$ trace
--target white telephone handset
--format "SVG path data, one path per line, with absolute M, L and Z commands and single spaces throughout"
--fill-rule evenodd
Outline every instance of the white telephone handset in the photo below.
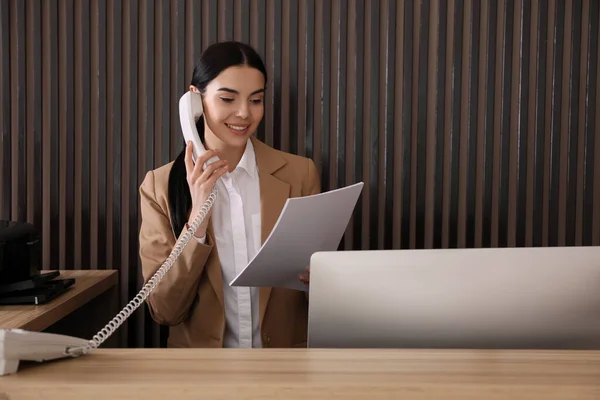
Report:
M 186 145 L 190 140 L 193 145 L 193 157 L 194 163 L 202 152 L 206 151 L 202 142 L 196 129 L 196 121 L 203 115 L 203 109 L 201 96 L 199 93 L 188 91 L 179 99 L 180 121 Z M 212 157 L 206 164 L 205 166 L 211 163 L 219 160 L 218 157 Z
M 188 229 L 177 241 L 169 256 L 158 270 L 135 297 L 129 302 L 119 314 L 115 317 L 89 341 L 79 338 L 47 333 L 31 332 L 19 329 L 0 329 L 0 376 L 17 372 L 19 360 L 35 361 L 39 362 L 61 358 L 75 357 L 89 353 L 98 347 L 115 332 L 126 319 L 138 308 L 142 305 L 148 296 L 155 288 L 164 276 L 172 267 L 184 248 L 207 215 L 216 198 L 216 186 Z M 203 113 L 201 95 L 190 91 L 185 93 L 179 100 L 180 122 L 186 143 L 192 140 L 195 161 L 205 149 L 197 132 L 195 122 Z M 218 161 L 218 157 L 213 157 L 206 164 Z

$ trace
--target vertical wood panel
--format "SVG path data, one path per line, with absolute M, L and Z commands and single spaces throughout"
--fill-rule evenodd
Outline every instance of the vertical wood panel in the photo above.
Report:
M 206 28 L 203 33 L 203 37 L 205 48 L 209 44 L 218 41 L 218 10 L 219 0 L 204 0 L 204 4 L 203 15 L 204 16 L 203 23 Z
M 415 77 L 413 85 L 413 138 L 412 148 L 413 156 L 412 173 L 414 197 L 412 199 L 414 216 L 412 220 L 414 224 L 412 231 L 414 236 L 414 247 L 424 248 L 425 220 L 425 189 L 427 145 L 426 127 L 427 115 L 427 98 L 431 89 L 427 84 L 427 73 L 429 38 L 429 25 L 430 1 L 424 0 L 415 7 L 416 36 L 415 43 L 415 58 L 413 62 L 415 70 Z
M 270 118 L 265 114 L 268 120 L 273 122 L 267 125 L 267 136 L 265 139 L 267 143 L 278 148 L 282 148 L 282 135 L 286 127 L 282 120 L 282 76 L 282 53 L 283 49 L 282 42 L 283 27 L 282 14 L 282 2 L 273 0 L 269 0 L 267 7 L 270 16 L 267 25 L 267 36 L 271 38 L 267 52 L 267 59 L 269 59 L 270 76 L 273 84 L 271 92 L 269 90 L 271 104 L 270 105 L 271 113 Z
M 564 16 L 563 27 L 564 31 L 563 48 L 562 58 L 558 61 L 562 63 L 562 72 L 560 76 L 560 83 L 562 87 L 560 111 L 560 123 L 556 123 L 559 130 L 559 146 L 556 169 L 558 170 L 558 210 L 557 242 L 559 246 L 564 246 L 567 241 L 567 226 L 568 172 L 569 168 L 568 163 L 568 156 L 571 145 L 569 131 L 571 100 L 571 87 L 570 83 L 571 69 L 573 53 L 573 1 L 567 1 L 562 6 L 566 9 L 560 14 Z
M 599 2 L 591 0 L 447 0 L 346 0 L 172 0 L 56 0 L 34 1 L 0 0 L 0 219 L 31 221 L 41 231 L 43 244 L 42 267 L 63 269 L 112 268 L 120 270 L 120 304 L 125 305 L 142 285 L 138 253 L 139 207 L 138 188 L 147 171 L 172 161 L 183 147 L 176 102 L 189 84 L 196 59 L 205 47 L 220 40 L 240 40 L 256 47 L 269 72 L 265 115 L 256 136 L 279 149 L 313 158 L 320 171 L 324 191 L 364 180 L 366 186 L 339 248 L 358 249 L 586 245 L 600 245 L 600 137 Z M 165 346 L 165 328 L 154 324 L 146 311 L 139 311 L 119 332 L 123 346 Z
M 11 111 L 12 95 L 11 97 L 10 57 L 11 51 L 10 46 L 11 38 L 10 23 L 11 19 L 10 12 L 10 0 L 0 0 L 0 102 L 0 189 L 3 193 L 0 197 L 0 218 L 4 220 L 11 219 L 11 207 L 12 196 L 8 195 L 11 191 L 12 186 L 11 177 L 11 167 L 12 163 L 11 152 L 12 147 L 11 142 Z
M 435 208 L 434 199 L 436 164 L 436 158 L 435 156 L 437 139 L 435 133 L 437 130 L 437 112 L 436 101 L 440 96 L 437 90 L 444 85 L 439 85 L 436 72 L 440 63 L 438 51 L 438 47 L 440 40 L 437 33 L 440 28 L 440 2 L 437 0 L 431 0 L 429 15 L 429 34 L 427 72 L 426 131 L 426 149 L 428 156 L 425 165 L 425 204 L 424 227 L 424 242 L 423 246 L 426 248 L 433 248 L 434 220 L 434 214 Z
M 345 86 L 347 100 L 342 105 L 345 109 L 339 113 L 343 112 L 345 116 L 345 122 L 340 121 L 345 127 L 345 154 L 350 155 L 355 154 L 355 132 L 354 128 L 355 115 L 354 111 L 355 101 L 348 93 L 355 93 L 352 89 L 356 86 L 357 72 L 357 66 L 355 56 L 356 52 L 358 35 L 356 33 L 356 27 L 358 20 L 356 0 L 352 0 L 347 2 L 347 19 L 346 42 L 341 45 L 345 47 L 345 82 L 338 77 L 340 84 Z M 353 242 L 356 236 L 354 233 L 355 228 L 358 224 L 354 215 L 350 220 L 344 236 L 344 240 L 340 247 L 343 249 L 353 248 Z M 355 182 L 354 178 L 355 174 L 355 158 L 349 155 L 344 161 L 345 171 L 340 171 L 344 176 L 344 182 Z M 309 127 L 307 120 L 307 128 Z
M 106 28 L 107 14 L 106 2 L 95 0 L 91 4 L 91 30 L 90 34 L 91 62 L 90 72 L 91 76 L 91 107 L 90 111 L 91 125 L 90 185 L 90 233 L 90 269 L 105 268 L 107 261 L 106 255 L 107 205 L 107 81 L 107 33 Z
M 59 159 L 61 154 L 59 150 L 60 137 L 59 132 L 59 88 L 58 83 L 59 79 L 58 70 L 58 6 L 56 0 L 44 1 L 42 21 L 42 47 L 43 51 L 42 58 L 43 71 L 42 80 L 42 144 L 43 150 L 42 154 L 43 166 L 42 180 L 43 216 L 43 231 L 42 235 L 43 251 L 42 266 L 50 266 L 59 267 L 59 252 L 60 244 L 58 231 L 60 219 L 59 204 Z
M 89 222 L 90 218 L 89 207 L 90 131 L 90 60 L 89 1 L 75 1 L 74 6 L 74 116 L 75 121 L 74 128 L 74 149 L 75 153 L 74 164 L 74 246 L 74 268 L 89 268 Z
M 525 240 L 522 244 L 529 247 L 534 246 L 534 231 L 536 211 L 539 207 L 539 203 L 536 208 L 536 199 L 538 195 L 536 190 L 538 165 L 536 159 L 538 155 L 537 150 L 537 126 L 536 122 L 538 115 L 536 97 L 539 86 L 540 76 L 538 72 L 539 61 L 538 57 L 539 51 L 544 47 L 539 45 L 540 35 L 539 31 L 542 21 L 540 21 L 540 4 L 539 0 L 531 1 L 530 22 L 524 21 L 522 30 L 528 31 L 530 41 L 529 48 L 523 46 L 524 57 L 529 59 L 529 71 L 523 73 L 528 73 L 528 79 L 524 80 L 524 84 L 528 86 L 527 90 L 528 96 L 522 96 L 522 101 L 527 103 L 527 118 L 522 118 L 522 127 L 525 131 L 527 136 L 527 150 L 526 155 L 527 171 L 525 179 L 528 184 L 519 186 L 521 191 L 525 185 L 526 195 L 526 200 L 525 211 L 518 218 L 523 220 L 521 223 L 521 229 L 525 226 Z
M 26 79 L 27 107 L 26 113 L 35 115 L 35 118 L 26 118 L 27 155 L 26 159 L 34 161 L 28 163 L 27 170 L 27 219 L 31 221 L 37 226 L 42 226 L 42 203 L 34 200 L 42 191 L 42 150 L 42 135 L 41 128 L 42 102 L 40 89 L 42 85 L 41 70 L 42 65 L 41 32 L 41 4 L 36 1 L 27 1 L 26 6 L 27 24 L 26 31 L 26 57 L 27 75 Z
M 530 151 L 530 135 L 528 135 L 528 121 L 534 119 L 530 117 L 529 103 L 530 95 L 530 87 L 528 83 L 532 78 L 530 74 L 531 53 L 528 53 L 531 47 L 531 34 L 532 6 L 531 1 L 523 1 L 520 6 L 521 8 L 521 17 L 519 20 L 519 30 L 518 43 L 520 63 L 518 64 L 520 80 L 519 87 L 518 106 L 519 112 L 518 121 L 518 132 L 516 142 L 516 150 L 517 188 L 516 209 L 515 213 L 516 217 L 516 242 L 521 246 L 527 245 L 526 229 L 527 225 L 527 200 L 531 193 L 530 179 L 528 179 L 530 166 L 528 162 Z
M 342 133 L 346 131 L 345 125 L 346 121 L 345 116 L 346 109 L 344 105 L 346 97 L 346 92 L 345 87 L 347 59 L 346 53 L 347 33 L 347 20 L 348 14 L 347 3 L 342 1 L 334 1 L 332 6 L 331 27 L 331 49 L 332 54 L 330 87 L 331 95 L 331 113 L 329 119 L 330 139 L 329 149 L 323 149 L 324 152 L 328 151 L 332 166 L 329 171 L 329 178 L 331 188 L 336 188 L 344 186 L 346 174 L 345 172 L 346 136 Z
M 380 241 L 380 247 L 388 249 L 394 247 L 395 207 L 395 194 L 397 186 L 394 179 L 396 146 L 395 139 L 395 101 L 397 57 L 396 22 L 402 20 L 397 18 L 397 6 L 396 1 L 387 1 L 385 7 L 381 8 L 382 31 L 380 35 L 382 42 L 382 61 L 380 65 L 381 76 L 379 88 L 383 102 L 380 108 L 384 138 L 380 147 L 380 151 L 382 184 L 380 188 L 379 217 L 379 222 L 382 226 L 381 230 L 383 237 Z M 343 159 L 349 158 L 352 153 L 348 153 Z
M 485 120 L 483 139 L 485 141 L 484 152 L 484 162 L 483 166 L 484 174 L 483 226 L 482 239 L 482 246 L 488 247 L 496 245 L 493 242 L 495 235 L 493 235 L 495 223 L 494 202 L 494 186 L 493 184 L 495 175 L 494 152 L 496 139 L 495 130 L 495 108 L 496 98 L 495 96 L 496 88 L 495 84 L 496 80 L 495 76 L 497 69 L 496 64 L 497 54 L 496 50 L 498 41 L 497 28 L 499 22 L 496 17 L 498 4 L 498 0 L 491 0 L 487 8 L 488 12 L 485 19 L 488 30 L 483 34 L 488 37 L 486 49 L 487 54 L 486 65 L 487 74 L 486 79 L 485 110 L 482 116 Z
M 467 198 L 469 156 L 469 138 L 470 134 L 469 123 L 469 115 L 472 104 L 468 101 L 469 97 L 470 77 L 469 73 L 471 68 L 471 37 L 473 33 L 473 0 L 466 0 L 463 7 L 464 16 L 462 36 L 460 37 L 462 49 L 461 58 L 461 70 L 456 71 L 461 75 L 461 85 L 457 87 L 457 95 L 461 104 L 460 112 L 458 115 L 457 145 L 458 169 L 457 186 L 458 190 L 457 199 L 457 225 L 453 232 L 457 236 L 456 243 L 457 247 L 465 247 L 466 243 L 467 215 L 468 217 Z
M 498 169 L 499 177 L 498 188 L 499 192 L 498 211 L 498 246 L 503 247 L 509 246 L 508 239 L 508 207 L 510 184 L 509 176 L 511 132 L 511 98 L 513 89 L 512 82 L 514 80 L 512 59 L 515 57 L 514 52 L 513 32 L 515 8 L 515 0 L 506 0 L 501 2 L 503 7 L 504 19 L 501 29 L 501 52 L 502 56 L 501 63 L 501 82 L 499 126 L 499 137 Z
M 403 33 L 402 36 L 403 56 L 404 62 L 403 66 L 402 81 L 403 82 L 401 115 L 402 125 L 400 137 L 402 165 L 400 172 L 402 184 L 401 198 L 402 204 L 401 216 L 402 220 L 400 237 L 401 241 L 400 247 L 405 248 L 414 247 L 414 236 L 412 233 L 413 220 L 411 212 L 412 188 L 412 140 L 413 115 L 412 112 L 412 97 L 414 74 L 414 67 L 413 63 L 414 55 L 414 21 L 413 17 L 414 13 L 414 3 L 409 1 L 404 3 Z
M 568 128 L 569 145 L 567 151 L 567 182 L 565 190 L 567 191 L 566 208 L 567 207 L 566 244 L 571 246 L 581 242 L 580 234 L 581 230 L 581 224 L 577 219 L 579 200 L 582 196 L 580 190 L 581 186 L 578 177 L 582 175 L 579 160 L 583 160 L 583 149 L 581 145 L 582 139 L 579 128 L 582 122 L 580 116 L 582 89 L 582 84 L 585 80 L 585 71 L 581 72 L 581 65 L 586 63 L 584 56 L 587 36 L 584 32 L 583 7 L 583 0 L 573 2 L 572 25 L 572 47 L 569 83 L 570 89 L 569 123 Z
M 460 142 L 460 117 L 463 106 L 460 100 L 463 80 L 463 41 L 465 21 L 465 4 L 463 0 L 457 0 L 449 5 L 455 6 L 448 12 L 452 12 L 454 21 L 452 35 L 447 39 L 452 41 L 451 47 L 452 51 L 451 62 L 448 73 L 450 74 L 449 80 L 451 84 L 449 88 L 450 105 L 448 107 L 448 121 L 446 125 L 446 139 L 448 143 L 445 155 L 445 161 L 449 176 L 444 178 L 445 190 L 447 202 L 445 219 L 446 223 L 446 242 L 441 246 L 455 248 L 458 244 L 458 232 L 459 192 Z
M 156 90 L 155 124 L 157 133 L 155 139 L 155 164 L 161 165 L 166 163 L 171 159 L 170 150 L 171 148 L 170 143 L 172 135 L 170 134 L 171 120 L 171 111 L 173 106 L 169 100 L 171 97 L 171 82 L 170 78 L 171 74 L 170 47 L 170 10 L 169 3 L 164 1 L 159 1 L 155 10 L 155 52 L 156 56 L 155 73 L 156 73 L 154 82 Z M 207 37 L 203 31 L 202 40 Z M 202 10 L 202 17 L 205 16 L 204 10 Z M 187 82 L 191 81 L 191 75 Z
M 561 0 L 557 0 L 553 11 L 555 11 L 552 37 L 555 44 L 553 51 L 553 56 L 552 65 L 553 69 L 552 84 L 552 108 L 549 114 L 551 121 L 550 133 L 549 138 L 550 140 L 548 153 L 550 174 L 548 223 L 548 245 L 555 245 L 559 242 L 560 210 L 560 206 L 559 202 L 562 197 L 559 192 L 560 176 L 560 146 L 566 144 L 561 141 L 561 122 L 563 118 L 563 108 L 566 104 L 563 101 L 565 87 L 563 83 L 563 76 L 564 58 L 569 56 L 564 53 L 565 39 L 565 1 Z
M 481 6 L 479 14 L 474 16 L 480 20 L 480 28 L 478 33 L 479 39 L 477 45 L 479 48 L 479 62 L 478 97 L 477 112 L 478 116 L 477 125 L 477 134 L 479 138 L 477 142 L 477 166 L 475 188 L 475 192 L 476 200 L 475 204 L 474 229 L 475 247 L 482 247 L 484 242 L 484 232 L 489 232 L 489 217 L 488 198 L 486 188 L 486 182 L 490 180 L 486 172 L 486 167 L 490 161 L 486 155 L 487 146 L 491 142 L 486 134 L 488 125 L 491 118 L 487 111 L 487 100 L 486 93 L 489 93 L 489 82 L 488 65 L 490 58 L 493 54 L 490 50 L 489 32 L 490 26 L 490 6 L 489 2 L 483 2 Z M 449 49 L 450 53 L 454 52 Z
M 199 22 L 194 23 L 194 19 L 202 16 L 197 14 L 197 9 L 200 10 L 201 3 L 197 2 L 184 2 L 185 14 L 184 27 L 185 31 L 184 38 L 185 42 L 184 81 L 184 88 L 181 90 L 186 90 L 193 74 L 194 65 L 196 61 L 195 57 L 201 53 L 201 33 L 198 37 L 196 32 L 200 32 L 199 26 Z M 154 31 L 149 31 L 149 27 L 153 28 L 153 24 L 149 25 L 147 21 L 150 17 L 150 13 L 154 16 L 154 9 L 156 6 L 152 0 L 149 8 L 147 3 L 140 3 L 141 12 L 140 21 L 143 25 L 141 29 L 143 36 L 140 42 L 142 49 L 150 43 Z M 153 60 L 142 58 L 142 64 L 149 64 L 148 67 L 153 67 Z M 144 54 L 148 54 L 146 50 Z
M 12 147 L 11 152 L 13 157 L 11 173 L 12 189 L 12 206 L 11 215 L 12 219 L 23 220 L 27 219 L 26 178 L 26 169 L 27 165 L 26 146 L 27 139 L 26 134 L 26 65 L 25 38 L 26 26 L 25 1 L 11 4 L 11 19 L 10 23 L 12 43 L 10 49 L 11 67 L 10 65 L 11 76 L 10 80 L 11 86 L 11 143 Z
M 59 212 L 61 216 L 59 231 L 61 238 L 59 268 L 74 269 L 74 250 L 73 246 L 75 242 L 74 231 L 74 106 L 73 64 L 74 60 L 74 40 L 73 1 L 59 2 L 59 91 L 59 109 L 60 159 L 59 173 L 60 179 L 59 183 L 61 202 Z
M 365 186 L 368 193 L 363 192 L 366 200 L 363 204 L 363 217 L 363 230 L 367 232 L 366 236 L 367 240 L 365 246 L 374 249 L 378 248 L 378 223 L 379 167 L 379 160 L 380 126 L 378 117 L 379 99 L 379 30 L 380 20 L 379 5 L 375 2 L 367 2 L 365 16 L 367 33 L 365 40 L 367 47 L 365 51 L 366 65 L 365 71 L 367 79 L 365 79 L 365 98 L 369 106 L 365 108 L 365 122 L 364 126 L 365 136 L 363 151 L 365 159 L 364 168 Z M 335 77 L 335 70 L 331 74 Z
M 298 117 L 299 89 L 298 85 L 299 79 L 299 54 L 298 50 L 299 42 L 299 21 L 298 17 L 299 11 L 299 0 L 290 0 L 288 4 L 290 9 L 289 14 L 289 25 L 285 24 L 285 28 L 289 28 L 289 33 L 288 42 L 283 43 L 282 47 L 289 49 L 289 75 L 290 79 L 289 88 L 286 101 L 289 101 L 289 118 L 281 121 L 286 124 L 287 131 L 282 133 L 282 147 L 296 155 L 298 152 Z
M 465 102 L 468 106 L 467 139 L 466 147 L 467 149 L 467 160 L 466 191 L 465 195 L 466 209 L 464 221 L 465 221 L 465 247 L 474 247 L 475 224 L 474 215 L 476 196 L 477 142 L 478 144 L 477 124 L 479 116 L 477 112 L 478 108 L 479 52 L 478 33 L 480 29 L 480 20 L 477 15 L 480 15 L 480 2 L 475 0 L 472 4 L 471 17 L 472 25 L 468 39 L 468 44 L 470 51 L 468 89 L 468 98 Z
M 188 55 L 188 70 L 186 71 L 185 80 L 187 84 L 192 80 L 193 68 L 197 58 L 200 56 L 202 49 L 202 17 L 202 2 L 198 1 L 193 2 L 187 2 L 186 5 L 187 9 L 186 14 L 188 18 L 186 22 L 186 39 L 188 42 L 188 49 L 191 48 L 192 53 Z M 160 1 L 154 1 L 154 9 L 160 6 Z M 154 25 L 154 33 L 157 26 Z M 152 11 L 156 14 L 156 10 Z
M 554 66 L 553 62 L 554 54 L 554 34 L 556 19 L 556 0 L 550 0 L 547 8 L 545 8 L 548 12 L 547 19 L 548 23 L 546 31 L 544 33 L 546 62 L 544 63 L 546 68 L 544 93 L 545 97 L 545 102 L 543 116 L 543 131 L 540 131 L 540 140 L 544 140 L 543 155 L 543 182 L 541 185 L 543 189 L 542 198 L 542 218 L 541 241 L 543 246 L 547 246 L 549 242 L 549 238 L 550 224 L 549 220 L 550 198 L 550 171 L 552 127 L 552 106 L 555 93 L 553 89 Z M 543 21 L 545 19 L 539 18 Z
M 392 231 L 392 248 L 400 248 L 402 243 L 406 218 L 403 219 L 404 193 L 403 182 L 402 178 L 404 174 L 402 157 L 403 145 L 402 141 L 403 137 L 402 130 L 405 119 L 403 111 L 404 103 L 404 87 L 405 83 L 403 78 L 405 46 L 404 47 L 405 24 L 405 1 L 397 2 L 396 13 L 390 17 L 395 19 L 395 40 L 396 44 L 395 49 L 395 69 L 389 72 L 393 74 L 395 82 L 393 96 L 394 106 L 393 111 L 394 115 L 393 166 L 394 171 L 393 182 L 393 190 L 392 194 L 393 200 L 391 207 L 392 211 L 391 215 Z M 390 220 L 390 213 L 386 216 Z
M 598 29 L 598 25 L 596 25 L 596 41 L 597 45 L 594 57 L 596 61 L 596 69 L 590 69 L 590 73 L 595 75 L 596 85 L 596 90 L 594 99 L 595 103 L 595 109 L 591 109 L 595 114 L 594 126 L 589 135 L 595 137 L 595 148 L 592 165 L 594 166 L 593 176 L 596 177 L 600 174 L 600 138 L 598 138 L 598 131 L 600 128 L 600 99 L 598 98 L 600 95 L 600 37 L 600 29 Z M 593 217 L 594 215 L 595 228 L 593 228 L 593 235 L 592 244 L 597 244 L 600 240 L 600 179 L 594 179 L 594 196 L 591 202 L 594 204 Z M 596 21 L 600 21 L 600 11 L 599 7 L 596 7 Z
M 187 84 L 192 78 L 185 79 L 184 75 L 185 71 L 185 62 L 186 58 L 185 53 L 185 0 L 176 0 L 171 2 L 170 19 L 171 17 L 171 30 L 170 43 L 165 50 L 170 51 L 171 63 L 170 73 L 171 71 L 170 94 L 169 99 L 178 98 L 187 90 Z M 182 135 L 171 135 L 170 150 L 170 160 L 174 159 L 181 151 L 184 147 L 184 143 Z M 170 132 L 176 132 L 179 128 L 179 118 L 170 118 Z M 170 101 L 171 115 L 175 116 L 178 115 L 178 101 Z M 133 73 L 138 72 L 135 69 Z
M 436 72 L 435 115 L 435 124 L 433 134 L 435 139 L 433 169 L 431 173 L 433 196 L 434 203 L 431 205 L 433 222 L 431 235 L 433 240 L 432 247 L 437 248 L 442 247 L 442 222 L 444 198 L 445 160 L 445 121 L 446 115 L 445 111 L 446 93 L 447 88 L 446 83 L 446 77 L 447 49 L 446 40 L 449 20 L 448 15 L 449 5 L 447 1 L 441 1 L 435 14 L 437 21 L 435 24 L 439 24 L 436 34 L 437 46 L 435 50 L 437 55 Z
M 290 93 L 295 89 L 291 84 L 291 63 L 290 56 L 293 49 L 290 48 L 290 24 L 292 17 L 291 15 L 290 2 L 282 2 L 281 15 L 281 34 L 282 38 L 281 55 L 281 78 L 280 91 L 281 95 L 280 112 L 280 128 L 278 137 L 280 138 L 280 148 L 284 151 L 289 152 L 290 146 L 290 136 L 296 136 L 292 133 L 290 123 Z
M 445 35 L 445 41 L 442 45 L 449 56 L 445 61 L 444 70 L 445 75 L 444 102 L 444 111 L 442 132 L 437 132 L 443 136 L 443 146 L 444 152 L 442 157 L 443 163 L 443 175 L 435 177 L 441 181 L 441 190 L 443 201 L 441 209 L 436 209 L 441 215 L 442 220 L 440 229 L 441 241 L 439 247 L 449 248 L 450 236 L 450 221 L 451 193 L 456 193 L 451 186 L 451 179 L 454 175 L 450 174 L 453 168 L 452 148 L 454 128 L 453 111 L 461 102 L 454 102 L 455 86 L 455 78 L 456 80 L 455 67 L 456 63 L 455 36 L 461 25 L 458 22 L 463 13 L 457 10 L 462 10 L 462 7 L 456 7 L 460 0 L 450 0 L 447 4 L 447 13 L 441 17 L 447 19 L 447 29 L 444 31 L 440 30 L 440 34 Z
M 327 130 L 331 134 L 327 134 L 328 142 L 322 142 L 322 154 L 326 156 L 329 161 L 328 174 L 326 178 L 328 183 L 331 188 L 337 188 L 337 169 L 338 165 L 336 153 L 337 144 L 340 138 L 335 134 L 337 132 L 336 128 L 339 110 L 339 87 L 336 82 L 339 78 L 340 55 L 338 49 L 338 36 L 340 32 L 340 1 L 336 0 L 332 0 L 329 12 L 330 14 L 329 18 L 323 16 L 332 22 L 325 29 L 329 32 L 330 44 L 329 42 L 330 54 L 330 58 L 329 62 L 330 68 L 328 72 L 329 78 L 327 84 L 324 88 L 329 94 L 329 113 L 324 113 L 323 118 L 323 124 L 327 124 Z
M 575 84 L 579 84 L 579 95 L 576 100 L 578 103 L 578 112 L 576 116 L 578 121 L 577 132 L 577 151 L 576 155 L 577 171 L 575 175 L 576 185 L 576 202 L 574 215 L 575 219 L 574 223 L 575 227 L 575 245 L 583 246 L 583 226 L 584 222 L 583 213 L 584 201 L 585 157 L 586 139 L 585 134 L 587 85 L 589 84 L 589 77 L 587 73 L 589 48 L 590 32 L 589 28 L 590 20 L 590 0 L 584 0 L 582 5 L 581 26 L 581 45 L 580 54 L 581 58 L 579 70 L 575 71 L 574 78 Z M 579 75 L 579 83 L 577 78 Z
M 593 226 L 599 227 L 600 221 L 600 209 L 599 200 L 600 192 L 597 191 L 600 185 L 599 180 L 594 178 L 597 174 L 600 154 L 595 150 L 600 148 L 600 138 L 595 137 L 600 126 L 600 102 L 598 98 L 600 91 L 600 65 L 598 56 L 600 52 L 599 28 L 600 22 L 600 2 L 592 1 L 590 5 L 590 23 L 589 27 L 590 37 L 588 49 L 589 61 L 587 72 L 587 83 L 586 126 L 585 162 L 584 181 L 585 189 L 584 211 L 583 240 L 584 245 L 591 245 L 599 240 L 599 229 Z M 592 218 L 588 217 L 591 211 Z
M 362 180 L 364 160 L 362 156 L 355 156 L 361 153 L 363 146 L 363 117 L 364 87 L 362 83 L 365 77 L 364 60 L 363 55 L 365 52 L 365 38 L 364 36 L 365 24 L 364 16 L 365 4 L 364 0 L 355 0 L 353 9 L 354 19 L 354 41 L 356 51 L 351 55 L 354 66 L 354 80 L 353 85 L 354 89 L 354 93 L 351 112 L 354 118 L 351 124 L 353 132 L 350 134 L 353 139 L 352 146 L 352 154 L 355 154 L 354 160 L 353 181 L 357 182 Z M 362 238 L 363 226 L 363 195 L 358 200 L 354 214 L 353 225 L 353 231 L 354 235 L 353 240 L 349 248 L 363 248 Z M 323 169 L 326 170 L 326 159 L 321 159 Z M 319 159 L 316 152 L 313 157 Z
M 234 17 L 233 0 L 222 0 L 218 2 L 218 41 L 224 41 L 233 40 L 234 33 Z
M 508 247 L 514 247 L 516 244 L 517 226 L 517 199 L 519 192 L 518 170 L 519 164 L 520 119 L 521 114 L 520 103 L 520 98 L 522 85 L 521 78 L 521 58 L 522 50 L 521 46 L 526 45 L 521 35 L 522 29 L 521 24 L 523 7 L 522 6 L 522 0 L 515 0 L 513 4 L 512 31 L 508 33 L 507 40 L 512 41 L 512 58 L 510 68 L 511 79 L 510 96 L 510 116 L 508 142 L 508 155 L 507 182 L 508 182 L 506 204 L 507 211 L 506 212 L 507 221 L 506 232 L 506 243 Z
M 533 246 L 541 246 L 547 243 L 547 220 L 546 216 L 547 210 L 547 169 L 546 165 L 547 155 L 547 138 L 546 131 L 549 127 L 547 115 L 551 96 L 547 95 L 551 72 L 550 64 L 551 56 L 551 46 L 547 39 L 550 31 L 550 5 L 545 7 L 539 6 L 539 29 L 537 35 L 538 51 L 536 55 L 537 68 L 536 103 L 535 142 L 535 155 L 534 204 L 538 205 L 534 208 L 533 224 Z

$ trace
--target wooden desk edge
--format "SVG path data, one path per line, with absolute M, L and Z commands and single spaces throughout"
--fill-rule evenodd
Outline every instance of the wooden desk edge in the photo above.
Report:
M 21 329 L 33 331 L 42 331 L 58 321 L 63 317 L 71 313 L 118 284 L 118 270 L 106 270 L 111 272 L 97 282 L 86 290 L 78 293 L 73 296 L 67 298 L 62 302 L 58 303 L 47 312 L 40 316 L 29 321 L 22 326 Z M 54 313 L 50 311 L 58 307 L 62 308 L 60 313 Z M 60 278 L 64 278 L 62 270 Z M 76 290 L 73 287 L 68 290 Z M 68 294 L 67 290 L 63 295 Z M 75 285 L 78 284 L 76 280 Z

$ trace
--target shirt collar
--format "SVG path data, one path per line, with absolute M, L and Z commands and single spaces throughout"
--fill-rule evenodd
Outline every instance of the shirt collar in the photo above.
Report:
M 242 157 L 239 162 L 237 167 L 244 169 L 254 180 L 256 177 L 257 171 L 256 158 L 254 148 L 251 140 L 247 140 L 246 147 Z

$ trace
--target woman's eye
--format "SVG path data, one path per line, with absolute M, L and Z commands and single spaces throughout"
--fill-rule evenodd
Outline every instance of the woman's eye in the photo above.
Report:
M 263 101 L 262 97 L 261 99 L 257 99 L 249 100 L 254 104 L 259 104 L 263 102 Z
M 234 99 L 232 98 L 227 98 L 221 97 L 220 99 L 225 102 L 230 103 L 234 101 Z

